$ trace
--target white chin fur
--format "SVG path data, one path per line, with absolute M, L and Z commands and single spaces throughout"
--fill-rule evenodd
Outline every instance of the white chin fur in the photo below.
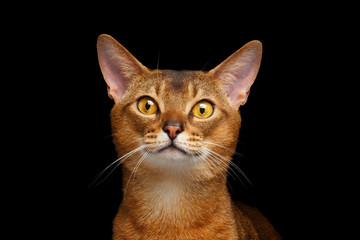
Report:
M 184 167 L 190 167 L 197 163 L 197 162 L 201 161 L 201 158 L 197 156 L 193 156 L 189 154 L 184 153 L 184 152 L 174 148 L 168 148 L 164 150 L 159 152 L 151 153 L 148 154 L 145 161 L 151 166 L 156 168 L 173 167 L 179 168 Z
M 174 143 L 178 148 L 173 147 L 169 147 L 162 150 L 160 150 L 164 147 L 171 145 L 171 141 L 165 132 L 161 132 L 157 138 L 158 142 L 162 142 L 162 144 L 157 146 L 159 148 L 154 152 L 150 152 L 146 157 L 145 162 L 150 166 L 156 168 L 176 168 L 174 169 L 188 168 L 193 166 L 197 163 L 202 160 L 199 156 L 193 155 L 188 150 L 185 145 L 178 143 L 181 142 L 186 142 L 187 138 L 186 134 L 182 133 L 178 135 Z

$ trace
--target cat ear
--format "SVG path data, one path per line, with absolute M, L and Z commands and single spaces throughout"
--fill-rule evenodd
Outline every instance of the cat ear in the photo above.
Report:
M 211 75 L 219 80 L 223 88 L 226 92 L 231 101 L 232 105 L 237 108 L 246 103 L 250 88 L 254 81 L 258 72 L 260 65 L 262 53 L 262 46 L 261 42 L 257 41 L 251 41 L 245 45 L 212 70 L 210 72 Z
M 116 103 L 120 101 L 128 86 L 132 79 L 137 76 L 142 74 L 149 70 L 141 64 L 136 58 L 132 56 L 130 52 L 109 35 L 103 34 L 98 37 L 97 44 L 98 57 L 101 70 L 108 87 L 108 94 L 110 98 L 113 98 Z

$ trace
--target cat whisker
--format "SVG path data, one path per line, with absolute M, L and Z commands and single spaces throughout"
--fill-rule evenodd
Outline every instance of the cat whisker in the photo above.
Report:
M 111 134 L 100 138 L 100 140 L 104 140 L 109 138 L 114 136 L 112 135 L 114 134 Z
M 139 142 L 145 139 L 147 139 L 147 137 L 141 137 L 143 138 L 139 138 L 135 140 L 122 145 L 123 146 L 127 146 L 136 142 Z
M 138 147 L 131 151 L 114 161 L 110 164 L 103 170 L 99 173 L 95 179 L 88 187 L 95 187 L 97 186 L 106 180 L 118 166 L 119 166 L 127 159 L 132 155 L 137 152 L 143 149 L 147 145 L 142 145 Z M 105 172 L 114 165 L 115 164 L 116 164 L 114 168 L 98 183 L 96 183 Z
M 157 65 L 156 70 L 159 70 L 160 56 L 160 50 L 159 48 L 158 54 Z
M 136 165 L 132 171 L 130 176 L 128 180 L 124 191 L 124 195 L 126 195 L 126 193 L 127 189 L 133 175 L 134 181 L 135 179 L 136 171 L 137 171 L 141 164 L 149 153 L 151 151 L 146 150 L 144 154 L 143 152 L 141 157 L 138 161 Z M 147 146 L 145 145 L 144 145 L 142 146 Z M 134 185 L 134 182 L 133 183 Z
M 227 178 L 219 168 L 217 167 L 216 162 L 214 162 L 212 158 L 210 158 L 208 154 L 209 153 L 204 147 L 201 152 L 202 153 L 206 153 L 205 154 L 204 158 L 201 158 L 207 163 L 211 163 L 212 166 L 214 167 L 221 173 L 225 180 L 227 179 Z M 224 166 L 217 164 L 222 167 L 225 171 L 226 173 L 227 169 Z M 211 167 L 210 165 L 208 166 Z M 201 155 L 203 154 L 199 154 Z
M 196 151 L 199 157 L 211 168 L 213 168 L 212 166 L 214 166 L 213 163 L 211 167 L 210 163 L 207 161 L 210 161 L 204 153 L 206 152 L 203 151 Z M 226 178 L 220 170 L 216 167 L 219 172 L 221 173 L 225 180 L 226 180 Z
M 244 145 L 246 144 L 242 141 L 241 141 L 237 138 L 231 137 L 231 138 L 239 143 L 239 144 Z
M 232 192 L 233 190 L 230 184 L 227 180 L 227 178 L 223 173 L 217 166 L 217 165 L 221 167 L 228 173 L 227 168 L 227 166 L 224 166 L 222 161 L 216 161 L 216 159 L 212 158 L 210 153 L 207 148 L 203 147 L 202 148 L 203 152 L 206 153 L 207 156 L 206 159 L 209 160 L 209 161 L 221 174 L 224 178 L 224 179 L 231 190 Z
M 226 150 L 227 150 L 233 154 L 238 155 L 236 156 L 244 157 L 244 155 L 227 147 L 224 146 L 213 142 L 204 141 L 200 141 L 207 144 L 208 144 L 217 146 Z
M 245 174 L 234 162 L 230 161 L 229 162 L 229 168 L 230 170 L 232 166 L 233 167 L 238 171 L 240 172 L 243 177 L 247 180 L 250 185 L 253 185 L 249 179 Z M 202 148 L 204 148 L 211 153 L 219 158 L 224 160 L 225 161 L 229 161 L 226 159 L 222 156 L 216 152 L 208 148 L 204 147 Z M 239 180 L 243 183 L 241 179 L 239 177 Z M 234 171 L 233 169 L 232 171 Z
M 134 170 L 134 174 L 133 178 L 135 179 L 136 177 L 136 173 L 139 168 L 141 164 L 147 156 L 148 155 L 150 151 L 148 150 L 146 150 L 145 153 L 144 152 L 140 160 L 139 161 L 139 162 L 136 166 Z
M 213 60 L 213 57 L 211 57 L 204 65 L 201 70 L 201 71 L 205 71 L 204 70 L 209 63 Z
M 236 165 L 233 161 L 230 161 L 230 165 L 229 168 L 235 173 L 232 169 L 233 166 L 237 171 L 241 173 L 241 174 L 247 181 L 250 185 L 253 185 L 250 180 L 249 180 L 245 174 L 240 168 L 240 167 Z M 206 143 L 208 144 L 217 146 L 222 148 L 226 150 L 228 150 L 234 154 L 241 157 L 244 157 L 244 155 L 224 146 L 213 142 L 203 141 L 201 142 Z M 225 158 L 216 152 L 208 148 L 206 148 L 214 154 L 223 159 Z M 243 181 L 238 177 L 241 182 L 243 183 Z M 242 142 L 238 141 L 239 142 L 243 144 Z M 235 174 L 235 175 L 239 176 L 236 174 Z
M 232 168 L 229 164 L 225 164 L 227 163 L 223 161 L 223 160 L 212 153 L 209 153 L 209 154 L 214 160 L 215 161 L 221 163 L 221 164 L 226 166 L 228 170 L 227 172 L 230 177 L 232 177 L 235 181 L 238 180 L 240 181 L 243 186 L 246 186 L 242 179 L 239 176 Z M 230 189 L 233 191 L 233 190 L 230 183 L 228 182 L 227 182 Z M 231 163 L 230 161 L 229 163 Z
M 196 156 L 202 155 L 197 151 L 195 150 L 194 152 L 190 152 L 191 158 L 195 166 L 197 164 L 195 159 L 195 155 Z
M 242 182 L 241 178 L 237 175 L 235 171 L 229 166 L 230 162 L 229 163 L 229 164 L 224 160 L 216 156 L 211 150 L 204 147 L 206 150 L 208 154 L 212 159 L 220 164 L 225 168 L 227 172 L 234 180 L 238 179 Z M 236 177 L 233 176 L 234 173 Z M 227 170 L 228 169 L 230 170 Z

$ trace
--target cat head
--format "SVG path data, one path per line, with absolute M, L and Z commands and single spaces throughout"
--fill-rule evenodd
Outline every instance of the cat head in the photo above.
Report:
M 128 158 L 123 164 L 131 172 L 142 164 L 142 168 L 154 170 L 167 168 L 168 172 L 184 172 L 184 168 L 189 172 L 200 172 L 210 177 L 217 175 L 221 172 L 225 172 L 235 150 L 241 122 L 239 107 L 245 103 L 260 66 L 262 46 L 259 41 L 249 42 L 219 65 L 210 71 L 194 71 L 150 70 L 144 66 L 113 38 L 107 35 L 100 35 L 97 44 L 100 67 L 108 87 L 108 94 L 115 102 L 111 115 L 114 142 L 118 155 Z

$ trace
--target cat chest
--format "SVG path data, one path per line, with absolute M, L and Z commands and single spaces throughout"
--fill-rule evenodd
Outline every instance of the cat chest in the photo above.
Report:
M 147 192 L 148 203 L 146 207 L 151 211 L 154 216 L 166 214 L 167 216 L 176 215 L 184 204 L 184 201 L 186 201 L 185 192 L 185 188 L 181 184 L 169 181 L 165 181 L 155 185 L 154 187 Z
M 153 185 L 151 188 L 144 189 L 137 194 L 137 199 L 134 199 L 136 204 L 131 207 L 136 219 L 141 220 L 146 226 L 149 222 L 151 225 L 155 223 L 170 225 L 188 224 L 196 218 L 200 213 L 196 211 L 198 203 L 194 202 L 194 193 L 190 194 L 188 189 L 183 185 L 181 183 L 169 181 L 164 181 Z

